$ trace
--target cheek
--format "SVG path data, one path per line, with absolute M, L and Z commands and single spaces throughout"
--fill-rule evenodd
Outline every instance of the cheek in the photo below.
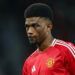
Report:
M 42 26 L 42 27 L 36 29 L 37 35 L 38 40 L 39 39 L 43 39 L 45 36 L 47 31 L 45 27 L 46 26 Z
M 40 39 L 42 31 L 39 29 L 40 30 L 36 30 L 34 36 L 35 34 L 35 39 L 38 40 Z
M 44 28 L 42 31 L 41 29 L 38 33 L 39 39 L 43 39 L 45 36 Z

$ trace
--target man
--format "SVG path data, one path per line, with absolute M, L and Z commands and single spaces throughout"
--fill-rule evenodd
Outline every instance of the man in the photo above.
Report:
M 26 60 L 23 67 L 23 75 L 75 75 L 75 47 L 72 43 L 68 42 L 65 42 L 61 40 L 57 39 L 56 39 L 52 36 L 51 31 L 53 24 L 52 26 L 52 21 L 53 17 L 52 16 L 52 12 L 49 6 L 45 4 L 40 3 L 37 3 L 30 5 L 26 10 L 24 14 L 25 20 L 26 31 L 29 39 L 30 43 L 36 43 L 37 49 L 38 50 L 34 50 L 36 51 L 30 55 Z

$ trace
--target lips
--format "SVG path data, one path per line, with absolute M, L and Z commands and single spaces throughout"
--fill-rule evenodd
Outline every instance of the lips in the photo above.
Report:
M 33 36 L 28 36 L 28 38 L 32 38 L 31 39 L 35 37 Z

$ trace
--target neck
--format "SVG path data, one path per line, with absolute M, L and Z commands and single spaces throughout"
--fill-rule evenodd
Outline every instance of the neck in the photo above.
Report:
M 54 36 L 49 36 L 42 42 L 40 43 L 42 44 L 37 44 L 37 47 L 39 50 L 41 52 L 45 50 L 51 46 L 49 45 L 51 45 L 54 38 L 52 37 Z

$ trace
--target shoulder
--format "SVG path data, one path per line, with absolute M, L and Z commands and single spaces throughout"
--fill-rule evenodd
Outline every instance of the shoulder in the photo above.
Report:
M 35 50 L 34 52 L 27 57 L 26 62 L 28 62 L 34 58 L 36 58 L 34 57 L 38 55 L 38 50 Z
M 53 44 L 53 46 L 59 49 L 60 49 L 60 51 L 68 53 L 68 51 L 71 55 L 72 53 L 72 55 L 75 59 L 75 46 L 70 42 L 66 42 L 62 40 L 56 39 L 55 40 Z

